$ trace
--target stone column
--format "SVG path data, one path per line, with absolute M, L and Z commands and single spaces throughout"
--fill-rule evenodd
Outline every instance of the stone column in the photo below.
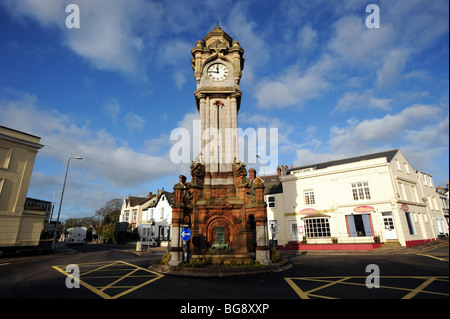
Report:
M 174 202 L 172 206 L 172 237 L 170 250 L 171 258 L 169 262 L 169 266 L 177 266 L 182 260 L 181 256 L 182 250 L 181 240 L 180 238 L 181 224 L 183 220 L 183 211 L 184 213 L 183 204 L 183 198 L 186 187 L 185 185 L 186 177 L 180 174 L 180 182 L 174 186 Z
M 233 155 L 233 159 L 236 158 L 236 161 L 239 161 L 239 152 L 238 137 L 238 133 L 237 129 L 238 129 L 237 103 L 236 96 L 232 94 L 230 104 L 230 109 L 231 115 L 230 113 L 231 121 L 231 127 L 233 130 L 232 139 L 231 144 L 232 142 Z
M 257 244 L 256 249 L 256 261 L 264 265 L 271 264 L 269 246 L 269 241 L 267 225 L 267 212 L 266 205 L 264 201 L 264 181 L 259 177 L 255 179 L 254 185 L 256 201 L 257 203 L 255 215 L 256 229 L 256 240 Z

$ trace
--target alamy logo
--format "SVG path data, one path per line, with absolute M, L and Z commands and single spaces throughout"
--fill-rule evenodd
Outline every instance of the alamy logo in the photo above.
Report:
M 70 13 L 66 18 L 65 23 L 67 28 L 71 29 L 74 28 L 80 28 L 80 10 L 78 5 L 74 4 L 68 4 L 66 7 L 65 11 L 66 13 Z
M 380 28 L 380 10 L 378 5 L 374 4 L 370 4 L 366 6 L 366 13 L 370 13 L 366 18 L 365 23 L 367 28 L 371 29 L 372 28 Z
M 80 271 L 78 265 L 74 264 L 68 264 L 65 270 L 68 275 L 65 282 L 67 288 L 71 289 L 74 288 L 80 288 L 80 283 L 79 279 L 80 275 Z
M 378 265 L 374 264 L 368 264 L 365 270 L 366 273 L 371 273 L 367 276 L 365 284 L 366 284 L 366 287 L 370 289 L 375 288 L 380 288 L 380 270 Z
M 239 146 L 237 151 L 238 157 L 236 160 L 240 160 L 248 164 L 255 164 L 267 172 L 276 170 L 278 163 L 278 128 L 247 128 L 244 130 L 241 128 L 226 128 L 222 130 L 215 128 L 209 128 L 204 130 L 201 137 L 199 136 L 200 126 L 200 120 L 193 120 L 192 134 L 187 128 L 180 127 L 173 130 L 170 135 L 170 140 L 175 142 L 170 151 L 170 158 L 172 162 L 176 164 L 183 163 L 190 163 L 194 157 L 203 164 L 231 164 L 235 161 L 234 156 L 233 148 L 235 144 L 233 141 L 237 141 Z

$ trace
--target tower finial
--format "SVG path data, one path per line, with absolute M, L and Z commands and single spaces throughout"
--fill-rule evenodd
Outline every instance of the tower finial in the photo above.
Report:
M 217 18 L 217 21 L 216 26 L 219 27 L 219 20 Z

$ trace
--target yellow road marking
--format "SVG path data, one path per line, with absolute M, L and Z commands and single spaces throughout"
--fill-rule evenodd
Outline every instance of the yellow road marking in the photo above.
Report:
M 436 277 L 431 277 L 423 283 L 408 294 L 401 299 L 410 299 L 417 295 L 419 293 L 430 284 L 438 278 Z
M 427 257 L 435 259 L 442 261 L 447 261 L 446 259 L 431 255 L 425 254 L 418 254 L 418 255 Z
M 366 287 L 366 284 L 350 282 L 345 281 L 349 279 L 364 279 L 368 277 L 362 276 L 345 277 L 339 276 L 341 277 L 306 277 L 284 278 L 301 299 L 310 299 L 310 297 L 314 297 L 330 299 L 339 299 L 332 297 L 310 293 L 315 292 L 335 284 L 342 284 Z M 380 276 L 380 278 L 389 279 L 415 279 L 426 280 L 423 283 L 414 289 L 390 286 L 381 286 L 379 288 L 397 290 L 401 290 L 410 292 L 401 299 L 411 299 L 419 293 L 425 293 L 445 296 L 449 296 L 449 293 L 445 293 L 423 290 L 434 281 L 448 281 L 448 277 L 439 276 L 441 277 L 413 276 Z M 298 280 L 321 282 L 327 283 L 327 284 L 310 290 L 305 292 L 293 281 Z
M 113 299 L 110 296 L 100 291 L 99 290 L 76 277 L 73 277 L 73 279 L 79 283 L 81 285 L 105 299 Z M 58 271 L 67 276 L 70 276 L 70 274 L 65 271 L 57 266 L 51 266 Z
M 78 266 L 87 266 L 91 265 L 96 266 L 103 263 L 103 265 L 94 269 L 79 274 L 84 280 L 74 277 L 74 279 L 81 285 L 105 299 L 116 299 L 164 277 L 164 275 L 146 269 L 123 261 L 116 261 L 116 262 L 104 264 L 105 262 L 78 264 Z M 126 286 L 128 285 L 119 286 L 116 284 L 127 278 L 143 278 L 146 277 L 155 277 L 136 286 Z M 87 279 L 95 279 L 97 278 L 110 278 L 112 279 L 117 278 L 113 282 L 101 287 L 95 287 L 84 281 Z M 97 272 L 110 271 L 123 271 L 125 270 L 128 272 L 124 275 L 100 276 L 85 276 L 85 275 Z M 104 292 L 109 289 L 128 289 L 120 293 L 112 296 Z M 71 275 L 64 270 L 66 266 L 64 264 L 59 266 L 53 266 L 53 268 L 67 276 Z M 151 274 L 148 275 L 132 275 L 140 270 Z M 113 268 L 118 265 L 126 265 L 132 268 Z M 107 267 L 113 267 L 110 269 Z
M 301 290 L 293 281 L 292 278 L 284 278 L 291 287 L 297 294 L 301 299 L 310 299 L 308 295 Z M 296 279 L 295 277 L 294 279 Z
M 330 282 L 328 284 L 318 287 L 310 290 L 304 293 L 309 294 L 312 292 L 326 288 L 336 284 L 338 284 L 342 282 L 352 278 L 353 277 L 346 277 L 339 280 Z

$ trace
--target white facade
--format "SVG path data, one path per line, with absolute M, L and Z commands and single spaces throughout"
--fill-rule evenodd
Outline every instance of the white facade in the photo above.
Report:
M 142 223 L 144 226 L 144 228 L 150 228 L 149 238 L 161 241 L 165 241 L 170 240 L 171 234 L 171 230 L 172 208 L 165 194 L 162 194 L 159 198 L 155 207 L 150 207 L 143 211 Z
M 130 197 L 124 200 L 119 220 L 121 222 L 127 222 L 132 225 L 133 228 L 139 228 L 140 234 L 144 241 L 148 240 L 165 241 L 170 240 L 171 232 L 172 209 L 170 201 L 170 193 L 158 191 L 156 195 L 149 194 L 147 198 Z
M 410 246 L 436 239 L 440 231 L 448 228 L 441 210 L 433 209 L 429 203 L 435 204 L 433 197 L 437 197 L 434 187 L 422 186 L 421 173 L 417 173 L 399 150 L 368 155 L 367 158 L 361 157 L 291 169 L 290 174 L 281 176 L 283 193 L 275 195 L 276 207 L 272 208 L 268 207 L 268 219 L 279 225 L 276 237 L 279 245 L 286 245 L 291 242 L 301 242 L 306 239 L 308 244 L 330 244 L 334 241 L 343 244 L 361 244 L 378 242 L 397 241 L 403 246 Z M 428 186 L 432 177 L 426 174 Z M 429 196 L 431 200 L 423 201 Z

